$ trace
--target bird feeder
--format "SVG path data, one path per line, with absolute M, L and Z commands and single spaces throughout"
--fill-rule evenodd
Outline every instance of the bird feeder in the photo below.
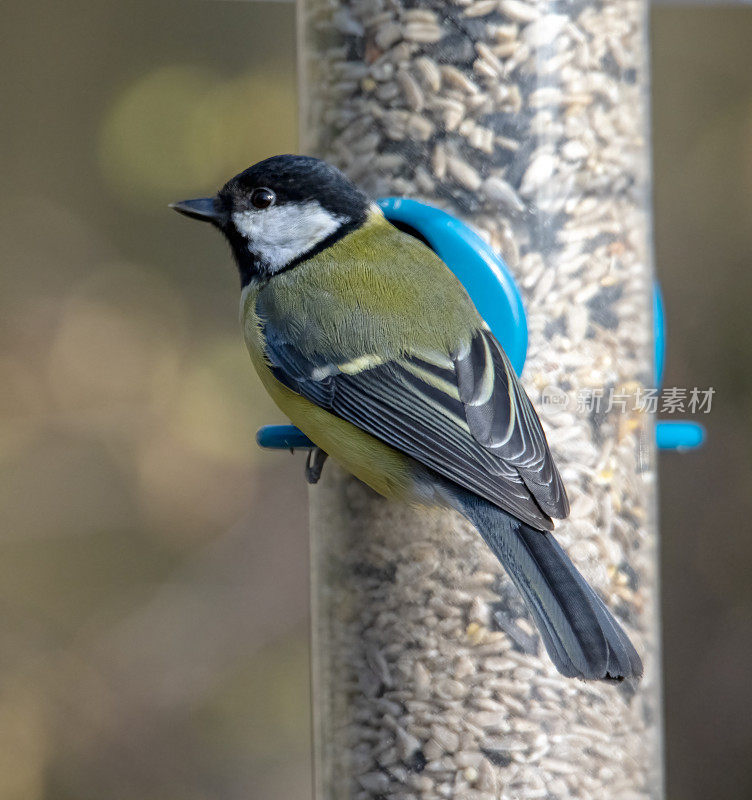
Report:
M 645 662 L 645 675 L 638 684 L 575 681 L 560 676 L 550 662 L 515 588 L 474 530 L 454 513 L 415 509 L 384 500 L 328 462 L 311 493 L 313 676 L 316 795 L 319 800 L 382 798 L 624 798 L 662 797 L 660 669 L 655 483 L 656 425 L 639 400 L 657 385 L 655 340 L 664 336 L 651 270 L 645 1 L 641 0 L 538 0 L 302 0 L 299 10 L 303 150 L 337 165 L 375 198 L 395 224 L 426 241 L 455 270 L 504 346 L 541 418 L 571 501 L 571 517 L 556 526 L 555 536 L 628 632 Z M 260 431 L 264 445 L 311 446 L 294 428 Z M 697 444 L 698 430 L 675 427 L 664 441 Z

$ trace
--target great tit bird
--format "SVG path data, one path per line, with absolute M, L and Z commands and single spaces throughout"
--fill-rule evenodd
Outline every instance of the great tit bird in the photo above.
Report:
M 564 676 L 595 679 L 639 678 L 642 662 L 625 632 L 554 539 L 552 519 L 568 516 L 567 495 L 537 415 L 502 348 L 480 316 L 458 279 L 426 244 L 388 223 L 378 207 L 335 167 L 312 157 L 281 155 L 259 162 L 228 181 L 215 197 L 175 202 L 175 211 L 217 226 L 229 241 L 242 280 L 241 319 L 249 354 L 267 391 L 294 424 L 344 468 L 385 497 L 454 508 L 474 525 L 522 594 L 553 663 Z M 321 456 L 310 470 L 321 469 Z

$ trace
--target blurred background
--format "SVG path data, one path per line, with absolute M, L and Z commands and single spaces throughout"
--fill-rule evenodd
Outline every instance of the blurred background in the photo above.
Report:
M 3 247 L 0 335 L 0 800 L 244 800 L 310 797 L 306 495 L 301 456 L 261 453 L 252 442 L 258 424 L 282 420 L 254 380 L 237 325 L 238 279 L 217 238 L 166 211 L 167 201 L 212 190 L 241 168 L 270 154 L 296 150 L 294 9 L 288 4 L 194 0 L 72 0 L 4 6 L 0 223 Z M 669 798 L 752 797 L 749 659 L 752 655 L 752 536 L 748 520 L 752 514 L 752 342 L 748 322 L 752 288 L 752 9 L 669 6 L 652 14 L 653 124 L 657 269 L 667 301 L 669 336 L 666 385 L 715 387 L 708 442 L 702 452 L 661 455 L 660 480 Z

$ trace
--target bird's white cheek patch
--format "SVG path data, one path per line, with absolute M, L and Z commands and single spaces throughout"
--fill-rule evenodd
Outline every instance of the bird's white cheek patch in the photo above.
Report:
M 296 204 L 284 204 L 261 210 L 251 210 L 233 213 L 232 218 L 236 228 L 247 240 L 249 251 L 273 271 L 279 270 L 314 247 L 334 232 L 346 221 L 346 217 L 327 212 L 316 200 L 304 203 Z

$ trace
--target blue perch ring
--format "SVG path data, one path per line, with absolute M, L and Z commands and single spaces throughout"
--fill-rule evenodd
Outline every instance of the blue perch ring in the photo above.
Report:
M 527 353 L 528 335 L 525 311 L 520 294 L 513 277 L 503 259 L 469 226 L 442 210 L 416 200 L 404 198 L 385 198 L 378 201 L 383 213 L 393 224 L 425 241 L 449 267 L 463 284 L 476 307 L 503 347 L 515 371 L 521 375 Z M 704 430 L 693 422 L 657 422 L 656 433 L 658 446 L 665 449 L 685 449 L 700 446 L 704 437 Z M 309 449 L 315 446 L 301 431 L 290 425 L 263 426 L 257 433 L 257 442 L 261 447 L 279 449 Z M 654 305 L 656 383 L 661 384 L 665 347 L 665 329 L 662 299 L 656 283 Z

